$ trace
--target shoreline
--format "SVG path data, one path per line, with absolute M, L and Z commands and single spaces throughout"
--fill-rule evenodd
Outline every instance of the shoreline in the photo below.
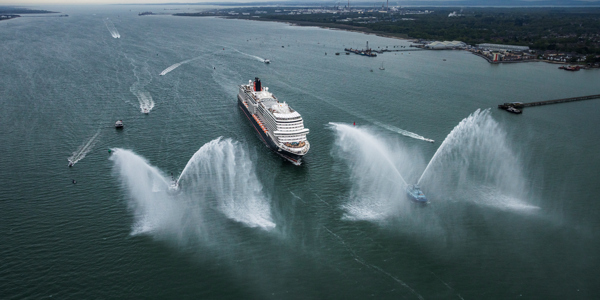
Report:
M 332 30 L 339 30 L 343 31 L 360 33 L 394 39 L 399 40 L 414 42 L 419 39 L 409 37 L 404 34 L 398 34 L 396 35 L 379 31 L 375 31 L 364 27 L 341 24 L 338 26 L 331 26 L 332 23 L 322 23 L 303 21 L 277 20 L 272 19 L 256 18 L 244 18 L 240 17 L 220 16 L 199 16 L 202 17 L 216 17 L 228 19 L 244 20 L 251 21 L 274 22 L 287 24 L 291 26 L 310 27 L 315 27 Z
M 287 24 L 290 26 L 313 27 L 321 28 L 331 30 L 337 30 L 360 33 L 370 35 L 375 35 L 381 37 L 405 41 L 415 42 L 420 39 L 415 38 L 411 38 L 403 34 L 396 35 L 378 31 L 374 31 L 364 27 L 341 24 L 338 26 L 331 26 L 330 23 L 322 23 L 303 21 L 277 20 L 260 18 L 248 18 L 225 16 L 194 16 L 197 17 L 214 17 L 228 19 L 252 21 L 275 22 Z M 537 59 L 514 61 L 502 61 L 494 62 L 489 58 L 483 55 L 464 49 L 462 51 L 467 51 L 475 55 L 484 59 L 491 64 L 520 63 L 524 63 L 541 62 L 553 64 L 568 65 L 574 63 L 561 62 Z

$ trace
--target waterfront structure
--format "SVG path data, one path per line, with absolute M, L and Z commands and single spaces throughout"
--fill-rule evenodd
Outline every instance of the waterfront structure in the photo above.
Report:
M 424 48 L 434 50 L 439 50 L 458 49 L 463 48 L 467 46 L 466 43 L 459 41 L 434 41 L 424 46 Z
M 511 45 L 495 44 L 491 44 L 486 43 L 482 44 L 476 44 L 477 48 L 484 49 L 492 50 L 493 51 L 528 51 L 530 47 L 526 46 Z

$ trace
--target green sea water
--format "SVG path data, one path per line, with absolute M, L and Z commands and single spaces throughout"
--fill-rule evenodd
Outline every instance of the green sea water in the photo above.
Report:
M 344 54 L 344 48 L 409 46 L 411 42 L 357 33 L 257 21 L 136 15 L 155 6 L 61 7 L 69 17 L 26 17 L 0 22 L 0 184 L 0 299 L 132 299 L 594 299 L 600 295 L 600 238 L 599 131 L 600 99 L 524 109 L 523 115 L 511 115 L 494 107 L 508 101 L 528 102 L 600 93 L 600 71 L 563 72 L 550 63 L 492 65 L 465 51 L 411 51 L 382 54 L 375 58 Z M 236 105 L 237 86 L 258 77 L 276 96 L 302 114 L 312 148 L 299 168 L 283 160 L 266 148 Z M 403 182 L 415 184 L 418 180 L 431 203 L 419 207 L 406 199 Z M 172 175 L 181 181 L 180 191 L 168 191 Z M 123 120 L 125 129 L 116 131 L 114 121 Z

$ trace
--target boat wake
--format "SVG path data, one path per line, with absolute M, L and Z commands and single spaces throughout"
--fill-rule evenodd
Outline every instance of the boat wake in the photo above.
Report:
M 72 166 L 81 160 L 86 156 L 86 154 L 90 152 L 96 143 L 97 142 L 96 138 L 100 135 L 100 131 L 99 129 L 95 135 L 93 136 L 77 149 L 78 150 L 74 152 L 71 154 L 73 155 L 68 158 L 69 164 L 69 166 Z
M 262 58 L 258 56 L 253 55 L 242 52 L 234 48 L 233 49 L 233 50 L 243 55 L 256 59 L 256 60 L 261 62 L 265 62 L 266 59 Z
M 144 63 L 141 68 L 137 66 L 135 60 L 131 59 L 126 56 L 130 61 L 133 68 L 133 72 L 136 80 L 130 88 L 130 92 L 135 95 L 138 100 L 139 104 L 140 112 L 144 113 L 148 113 L 154 108 L 155 104 L 153 100 L 152 96 L 149 91 L 145 90 L 145 87 L 151 82 L 152 78 L 152 74 L 149 72 L 147 63 Z
M 201 58 L 202 57 L 198 57 L 190 59 L 189 59 L 172 65 L 162 71 L 162 72 L 158 75 L 163 76 L 174 70 L 180 66 L 184 64 L 186 64 L 190 62 Z
M 113 168 L 128 196 L 128 205 L 135 218 L 131 233 L 132 235 L 151 234 L 157 237 L 175 240 L 178 244 L 192 241 L 204 241 L 209 236 L 220 237 L 229 226 L 227 220 L 232 220 L 248 227 L 254 227 L 269 230 L 275 227 L 271 214 L 269 201 L 262 191 L 262 185 L 258 182 L 254 168 L 246 153 L 241 145 L 228 139 L 218 138 L 201 147 L 189 161 L 179 177 L 177 191 L 173 192 L 173 182 L 160 170 L 132 151 L 118 148 L 113 149 L 110 159 L 114 164 Z
M 143 113 L 148 113 L 154 108 L 155 104 L 150 93 L 147 91 L 141 90 L 137 88 L 135 85 L 130 88 L 130 90 L 138 99 L 140 106 L 140 111 Z
M 435 141 L 434 140 L 426 138 L 422 136 L 412 132 L 402 129 L 398 128 L 394 126 L 385 124 L 375 121 L 373 121 L 374 124 L 385 129 L 395 132 L 408 137 L 433 143 Z
M 119 38 L 121 37 L 119 33 L 113 23 L 109 18 L 103 19 L 106 26 L 113 38 Z

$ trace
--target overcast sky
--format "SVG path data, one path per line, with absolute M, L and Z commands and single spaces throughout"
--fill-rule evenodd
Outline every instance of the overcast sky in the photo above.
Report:
M 209 0 L 196 0 L 190 1 L 181 0 L 177 1 L 169 0 L 127 0 L 123 1 L 115 0 L 0 0 L 0 5 L 42 5 L 65 4 L 76 4 L 80 5 L 87 4 L 125 4 L 123 3 L 132 4 L 157 3 L 177 3 L 196 2 L 194 3 L 203 2 L 209 2 Z M 210 0 L 211 2 L 215 1 Z
M 253 2 L 256 0 L 186 0 L 119 0 L 0 0 L 0 5 L 43 5 L 66 4 L 75 4 L 79 5 L 92 4 L 139 4 L 162 3 L 189 3 L 212 2 Z M 259 0 L 262 2 L 275 1 L 273 0 Z
M 189 3 L 212 2 L 236 2 L 240 3 L 247 2 L 259 2 L 280 1 L 282 0 L 0 0 L 0 5 L 44 5 L 67 4 L 76 4 L 80 5 L 91 4 L 136 4 L 167 3 Z M 572 4 L 587 5 L 600 5 L 600 0 L 517 0 L 513 0 L 509 2 L 521 2 L 527 5 L 543 2 L 552 2 L 552 4 L 560 4 L 567 5 Z M 449 2 L 456 2 L 458 6 L 461 0 L 422 0 L 429 3 L 438 1 Z M 413 4 L 421 0 L 394 0 L 394 3 L 410 2 Z M 472 2 L 480 3 L 480 5 L 484 5 L 489 1 L 483 0 L 468 0 L 467 2 L 474 3 Z M 334 3 L 334 0 L 310 0 L 311 3 L 319 2 L 326 3 Z M 377 1 L 383 2 L 385 0 L 359 0 L 360 2 Z M 295 0 L 298 2 L 305 2 L 309 0 Z M 492 2 L 498 3 L 497 0 Z

